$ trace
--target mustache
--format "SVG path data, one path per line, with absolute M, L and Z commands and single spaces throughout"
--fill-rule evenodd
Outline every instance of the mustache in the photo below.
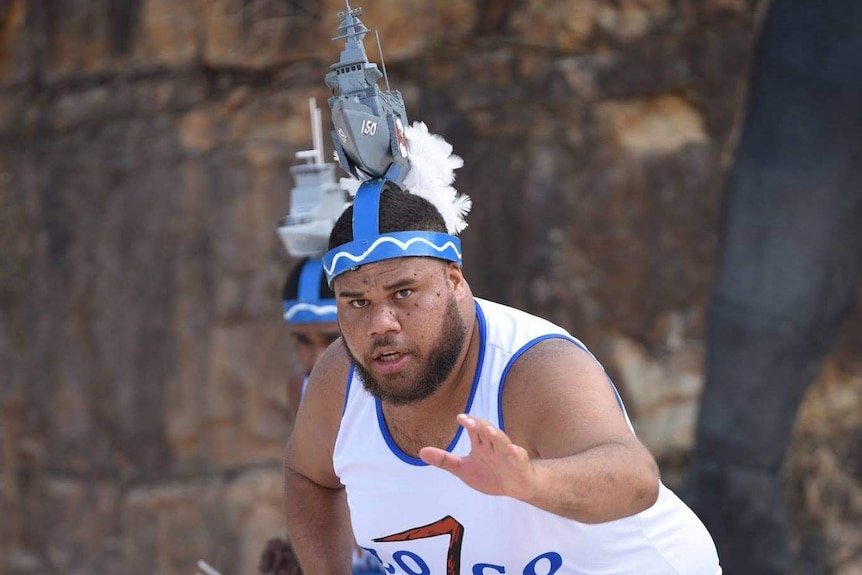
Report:
M 387 335 L 374 340 L 370 348 L 370 351 L 373 352 L 377 349 L 383 347 L 391 346 L 395 343 L 395 339 L 392 335 Z

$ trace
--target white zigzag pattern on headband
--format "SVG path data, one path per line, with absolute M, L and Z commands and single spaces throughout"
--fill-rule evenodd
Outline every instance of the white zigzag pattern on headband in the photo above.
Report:
M 339 259 L 345 257 L 354 262 L 360 262 L 364 259 L 380 245 L 384 243 L 392 243 L 398 246 L 402 251 L 406 251 L 409 247 L 415 243 L 420 242 L 424 243 L 438 252 L 442 252 L 451 247 L 460 259 L 462 255 L 458 250 L 456 245 L 451 241 L 445 242 L 442 246 L 438 246 L 425 238 L 417 237 L 404 242 L 392 237 L 383 236 L 376 239 L 362 254 L 355 256 L 347 251 L 343 251 L 339 252 L 333 256 L 331 267 L 323 266 L 327 276 L 331 276 Z
M 306 303 L 298 303 L 290 308 L 284 315 L 284 319 L 288 321 L 298 313 L 302 311 L 309 311 L 319 316 L 337 313 L 337 306 L 329 305 L 320 306 Z

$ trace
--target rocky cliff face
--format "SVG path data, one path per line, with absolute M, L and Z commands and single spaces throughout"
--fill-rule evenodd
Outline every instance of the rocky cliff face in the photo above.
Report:
M 282 532 L 280 454 L 290 423 L 284 415 L 284 379 L 294 361 L 280 317 L 279 286 L 290 263 L 275 235 L 276 220 L 287 213 L 294 153 L 310 146 L 307 97 L 327 98 L 323 75 L 338 56 L 332 37 L 339 1 L 192 0 L 7 0 L 0 5 L 0 517 L 0 573 L 187 573 L 203 558 L 224 573 L 253 573 L 266 538 Z M 745 0 L 413 1 L 366 1 L 364 21 L 381 32 L 390 82 L 406 96 L 408 115 L 446 137 L 465 161 L 455 185 L 474 198 L 475 211 L 464 237 L 466 273 L 477 295 L 527 308 L 569 328 L 592 348 L 621 388 L 639 434 L 659 458 L 668 484 L 675 486 L 689 451 L 703 368 L 703 319 L 714 268 L 721 189 L 745 86 L 756 8 Z M 802 572 L 855 573 L 862 567 L 857 526 L 862 511 L 859 460 L 862 320 L 857 312 L 802 411 L 789 473 Z

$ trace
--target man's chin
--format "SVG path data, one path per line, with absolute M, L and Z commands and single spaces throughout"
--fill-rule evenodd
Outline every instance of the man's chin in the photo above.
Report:
M 405 390 L 406 380 L 400 377 L 382 377 L 376 376 L 372 381 L 368 381 L 364 378 L 362 378 L 363 385 L 367 391 L 376 397 L 384 399 L 394 398 L 411 395 Z
M 415 389 L 408 389 L 405 387 L 411 380 L 400 377 L 396 378 L 387 378 L 383 381 L 377 379 L 370 381 L 365 377 L 360 377 L 360 380 L 365 390 L 374 397 L 385 403 L 398 406 L 405 405 L 419 401 L 428 397 L 431 393 L 423 393 Z

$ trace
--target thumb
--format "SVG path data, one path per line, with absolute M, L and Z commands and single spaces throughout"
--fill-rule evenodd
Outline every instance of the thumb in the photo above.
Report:
M 443 469 L 456 474 L 461 465 L 461 458 L 453 455 L 445 450 L 434 447 L 425 447 L 419 450 L 419 456 L 422 461 L 430 465 Z

